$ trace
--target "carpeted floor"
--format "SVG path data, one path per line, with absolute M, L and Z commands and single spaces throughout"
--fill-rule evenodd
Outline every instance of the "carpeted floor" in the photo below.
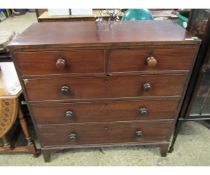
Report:
M 81 149 L 65 151 L 53 154 L 51 163 L 45 163 L 42 156 L 35 158 L 29 154 L 0 154 L 0 165 L 10 166 L 13 165 L 32 165 L 36 166 L 47 165 L 58 165 L 81 166 L 144 166 L 151 166 L 149 165 L 158 166 L 194 166 L 201 165 L 206 166 L 210 165 L 210 130 L 204 126 L 198 123 L 194 122 L 186 122 L 183 126 L 177 140 L 173 153 L 169 153 L 167 157 L 164 158 L 160 157 L 159 148 L 147 147 L 121 147 L 97 149 Z M 15 31 L 19 33 L 33 23 L 37 21 L 35 13 L 30 12 L 22 16 L 12 17 L 0 23 L 0 30 Z

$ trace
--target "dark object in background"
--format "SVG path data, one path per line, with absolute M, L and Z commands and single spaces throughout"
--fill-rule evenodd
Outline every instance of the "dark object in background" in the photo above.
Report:
M 187 30 L 188 30 L 195 35 L 201 38 L 201 39 L 205 39 L 205 33 L 208 21 L 209 21 L 209 16 L 210 10 L 200 9 L 193 9 L 191 12 L 191 13 L 188 26 Z
M 210 10 L 198 9 L 199 10 L 194 9 L 191 13 L 191 16 L 189 21 L 188 30 L 194 34 L 202 39 L 202 44 L 199 51 L 199 58 L 197 61 L 198 66 L 196 68 L 192 80 L 195 79 L 192 83 L 192 90 L 194 86 L 194 90 L 191 95 L 191 101 L 184 117 L 186 118 L 195 117 L 203 117 L 203 115 L 208 116 L 209 120 L 210 118 L 210 109 L 209 111 L 208 109 L 209 113 L 205 113 L 206 109 L 204 109 L 209 107 L 205 105 L 205 102 L 209 101 L 210 103 L 210 99 L 208 91 L 210 91 L 210 82 L 209 84 L 210 76 Z
M 11 58 L 10 52 L 9 51 L 6 47 L 7 45 L 15 36 L 16 35 L 15 32 L 0 31 L 0 62 L 11 61 L 12 61 Z
M 0 62 L 5 62 L 12 61 L 10 53 L 7 49 L 3 49 L 5 50 L 0 50 Z
M 179 116 L 179 120 L 177 122 L 175 131 L 171 146 L 169 151 L 172 152 L 173 150 L 174 144 L 178 135 L 181 125 L 183 121 L 202 121 L 202 123 L 208 124 L 210 129 L 210 115 L 210 10 L 204 9 L 193 9 L 191 12 L 189 21 L 187 29 L 196 36 L 201 37 L 202 41 L 197 58 L 190 82 L 188 88 L 181 111 Z
M 29 10 L 27 9 L 12 9 L 12 13 L 16 16 L 23 15 Z

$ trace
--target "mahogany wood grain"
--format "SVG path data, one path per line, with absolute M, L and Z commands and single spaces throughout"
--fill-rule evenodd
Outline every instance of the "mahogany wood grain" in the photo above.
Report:
M 44 79 L 31 79 L 27 81 L 26 85 L 26 89 L 29 101 L 55 100 L 70 99 L 80 99 L 103 98 L 116 98 L 125 97 L 148 96 L 181 96 L 184 84 L 186 80 L 186 76 L 181 74 L 177 74 L 175 75 L 139 75 L 131 76 L 127 75 L 121 76 L 97 77 L 64 77 Z M 69 93 L 61 93 L 62 86 L 69 87 Z M 143 87 L 148 82 L 151 86 L 151 90 L 147 91 L 144 90 Z
M 70 103 L 51 103 L 31 104 L 32 110 L 33 115 L 38 125 L 39 124 L 58 124 L 73 123 L 96 122 L 107 122 L 118 121 L 141 120 L 150 120 L 169 119 L 173 119 L 175 116 L 175 112 L 176 112 L 179 100 L 178 97 L 174 99 L 166 100 L 137 100 L 117 101 L 95 102 Z M 148 112 L 147 114 L 141 114 L 139 110 L 143 108 L 146 108 Z M 71 110 L 72 114 L 66 116 L 66 112 Z
M 141 122 L 135 121 L 137 122 L 129 122 L 107 123 L 98 123 L 92 124 L 88 123 L 84 124 L 55 125 L 45 125 L 39 126 L 40 133 L 42 142 L 44 146 L 68 145 L 95 144 L 118 143 L 126 143 L 137 142 L 141 143 L 150 142 L 158 142 L 165 141 L 169 139 L 170 131 L 173 121 L 155 122 Z M 138 137 L 136 132 L 140 135 Z
M 74 50 L 62 51 L 40 52 L 18 52 L 15 54 L 17 66 L 18 66 L 20 71 L 21 75 L 38 75 L 53 74 L 74 73 L 102 73 L 105 71 L 104 68 L 104 51 L 102 50 L 89 50 L 85 49 L 87 50 Z M 64 61 L 64 65 L 59 67 L 58 63 L 59 59 L 63 59 Z
M 34 24 L 26 30 L 8 45 L 17 69 L 29 107 L 42 147 L 45 160 L 49 160 L 51 152 L 68 148 L 77 148 L 123 145 L 160 145 L 162 157 L 166 155 L 170 137 L 174 129 L 175 120 L 178 116 L 184 97 L 200 43 L 199 39 L 193 39 L 191 34 L 174 22 L 167 20 L 151 21 L 103 22 L 55 22 Z
M 52 48 L 82 47 L 105 46 L 110 46 L 110 47 L 122 45 L 126 46 L 147 45 L 157 45 L 164 44 L 168 46 L 176 44 L 187 44 L 192 45 L 199 44 L 201 40 L 191 40 L 192 35 L 176 23 L 169 20 L 160 20 L 156 21 L 150 20 L 145 21 L 139 21 L 101 22 L 52 22 L 34 23 L 7 46 L 11 49 L 34 49 L 41 48 L 42 50 Z
M 197 51 L 196 48 L 191 47 L 187 47 L 159 48 L 154 48 L 156 47 L 150 48 L 141 47 L 137 49 L 116 49 L 110 50 L 109 54 L 108 67 L 108 72 L 117 72 L 138 71 L 152 71 L 159 70 L 157 71 L 172 70 L 190 70 L 192 66 L 194 60 L 193 57 Z M 147 58 L 153 56 L 157 61 L 157 63 L 153 66 L 148 65 L 147 60 Z

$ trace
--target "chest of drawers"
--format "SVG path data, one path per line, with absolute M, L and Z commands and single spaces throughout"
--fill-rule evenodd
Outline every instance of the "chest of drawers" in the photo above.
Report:
M 49 161 L 52 152 L 63 149 L 72 148 L 112 146 L 135 145 L 155 145 L 160 147 L 161 156 L 166 156 L 170 139 L 185 93 L 199 46 L 200 40 L 192 40 L 191 35 L 172 21 L 141 21 L 139 22 L 105 22 L 101 23 L 91 22 L 76 22 L 42 23 L 34 24 L 9 44 L 18 74 L 23 87 L 28 106 L 41 144 L 45 160 Z

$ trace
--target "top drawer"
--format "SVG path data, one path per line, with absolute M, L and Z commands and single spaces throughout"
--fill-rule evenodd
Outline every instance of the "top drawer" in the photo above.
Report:
M 22 76 L 33 75 L 53 74 L 74 73 L 103 73 L 104 71 L 104 51 L 102 50 L 72 50 L 68 51 L 62 51 L 30 52 L 19 52 L 15 53 L 16 63 Z
M 109 54 L 108 69 L 109 72 L 116 72 L 137 71 L 144 71 L 177 70 L 187 70 L 191 69 L 193 63 L 194 53 L 196 52 L 196 48 L 192 47 L 186 47 L 182 46 L 184 47 L 162 48 L 149 48 L 127 49 L 122 49 L 110 50 Z

